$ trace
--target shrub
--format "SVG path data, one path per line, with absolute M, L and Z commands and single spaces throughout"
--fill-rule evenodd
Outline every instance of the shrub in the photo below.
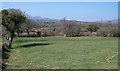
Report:
M 97 30 L 98 35 L 102 36 L 106 36 L 117 37 L 119 36 L 118 25 L 116 24 L 109 24 L 107 25 L 102 26 L 98 31 Z
M 100 28 L 97 32 L 99 36 L 102 36 L 106 37 L 108 33 L 108 30 L 105 28 Z
M 96 32 L 99 28 L 96 24 L 90 24 L 87 28 L 87 30 L 91 32 L 92 34 L 92 32 Z

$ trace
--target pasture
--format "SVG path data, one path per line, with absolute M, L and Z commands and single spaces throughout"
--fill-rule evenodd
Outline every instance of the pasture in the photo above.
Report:
M 11 51 L 11 55 L 8 61 L 8 64 L 7 69 L 24 69 L 28 68 L 33 69 L 70 69 L 113 69 L 118 68 L 118 58 L 117 54 L 114 58 L 111 59 L 111 63 L 108 62 L 107 59 L 114 55 L 118 53 L 118 40 L 117 38 L 107 37 L 61 37 L 55 36 L 57 37 L 23 37 L 15 38 L 12 45 L 13 49 Z

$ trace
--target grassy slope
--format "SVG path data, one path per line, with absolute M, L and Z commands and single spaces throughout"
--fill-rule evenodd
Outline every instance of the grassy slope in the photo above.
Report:
M 40 68 L 49 69 L 53 68 L 58 69 L 58 68 L 63 69 L 74 69 L 78 68 L 87 69 L 96 69 L 94 68 L 100 69 L 104 68 L 106 69 L 110 68 L 111 69 L 117 68 L 117 65 L 118 61 L 117 56 L 114 58 L 113 58 L 111 63 L 109 63 L 105 60 L 109 57 L 107 51 L 107 49 L 110 55 L 111 56 L 117 53 L 118 49 L 118 43 L 117 38 L 99 38 L 95 37 L 97 38 L 90 37 L 92 38 L 86 37 L 53 37 L 35 38 L 29 38 L 23 37 L 21 38 L 15 38 L 13 45 L 14 49 L 12 49 L 11 58 L 10 56 L 9 63 L 11 65 L 7 67 L 10 68 L 27 68 L 25 67 L 32 68 Z

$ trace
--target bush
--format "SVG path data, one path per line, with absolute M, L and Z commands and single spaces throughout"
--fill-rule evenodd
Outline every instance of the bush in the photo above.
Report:
M 99 36 L 105 36 L 103 37 L 107 36 L 114 37 L 118 37 L 119 36 L 118 25 L 116 24 L 112 24 L 110 25 L 111 24 L 103 26 L 97 31 L 97 32 Z
M 108 30 L 105 28 L 100 28 L 97 32 L 99 36 L 102 36 L 106 37 L 108 33 Z
M 96 25 L 98 24 L 90 24 L 87 28 L 87 30 L 91 32 L 91 33 L 94 32 L 95 32 L 100 28 Z

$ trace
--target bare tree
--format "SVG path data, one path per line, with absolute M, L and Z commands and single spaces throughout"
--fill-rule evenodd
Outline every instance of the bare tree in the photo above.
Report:
M 74 21 L 68 20 L 66 20 L 65 17 L 62 21 L 61 19 L 61 23 L 63 27 L 64 35 L 67 36 L 74 36 L 79 34 L 80 30 L 80 25 L 76 24 Z

